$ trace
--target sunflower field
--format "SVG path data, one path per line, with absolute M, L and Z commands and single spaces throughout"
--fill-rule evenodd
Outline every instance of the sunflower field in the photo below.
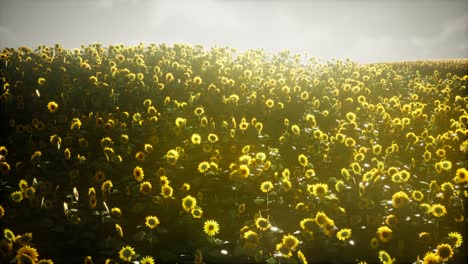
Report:
M 346 60 L 321 61 L 288 52 L 270 53 L 263 50 L 251 50 L 241 53 L 230 47 L 214 47 L 209 50 L 200 45 L 173 44 L 108 45 L 95 43 L 70 50 L 59 45 L 2 49 L 0 57 L 0 263 L 198 263 L 466 263 L 468 259 L 466 244 L 466 211 L 468 192 L 468 72 L 467 61 L 361 64 Z

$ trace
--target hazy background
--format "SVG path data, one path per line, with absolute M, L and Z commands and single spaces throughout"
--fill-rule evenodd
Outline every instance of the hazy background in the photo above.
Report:
M 259 48 L 274 52 L 287 49 L 301 53 L 307 52 L 312 56 L 329 59 L 333 57 L 343 59 L 348 57 L 359 62 L 455 58 L 468 58 L 468 0 L 321 0 L 317 1 L 297 0 L 200 0 L 77 0 L 0 0 L 0 48 L 11 47 L 16 48 L 24 44 L 33 48 L 41 44 L 52 45 L 59 42 L 68 49 L 95 42 L 107 44 L 167 43 L 171 45 L 178 42 L 204 45 L 208 48 L 214 46 L 230 46 L 242 51 Z

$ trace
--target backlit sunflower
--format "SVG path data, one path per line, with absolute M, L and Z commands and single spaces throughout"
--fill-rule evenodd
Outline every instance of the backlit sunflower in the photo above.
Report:
M 431 206 L 430 211 L 431 212 L 433 216 L 438 217 L 436 218 L 446 215 L 447 211 L 445 206 L 440 204 L 435 204 Z
M 200 163 L 199 163 L 198 167 L 198 171 L 201 173 L 206 173 L 210 168 L 210 166 L 209 162 L 204 161 Z
M 218 136 L 216 134 L 210 133 L 208 136 L 208 141 L 211 143 L 216 143 L 218 140 Z
M 196 203 L 196 199 L 193 197 L 189 195 L 182 199 L 182 205 L 183 209 L 187 212 L 190 212 L 194 207 L 195 209 Z
M 299 164 L 304 167 L 306 167 L 308 164 L 308 159 L 304 154 L 300 154 L 298 157 Z
M 412 195 L 413 200 L 418 201 L 416 202 L 421 202 L 424 198 L 424 194 L 420 191 L 418 190 L 414 190 L 416 191 L 413 191 L 411 195 Z
M 17 251 L 17 255 L 16 256 L 19 264 L 22 263 L 24 263 L 25 264 L 29 262 L 22 261 L 22 257 L 23 255 L 27 255 L 29 258 L 35 262 L 39 261 L 38 260 L 39 255 L 36 249 L 27 245 L 25 246 L 24 246 Z
M 141 182 L 143 180 L 144 176 L 144 172 L 142 168 L 138 166 L 136 166 L 133 170 L 133 175 L 136 181 Z
M 181 188 L 182 191 L 185 192 L 189 191 L 190 189 L 190 184 L 188 183 L 184 183 Z
M 201 144 L 201 136 L 198 134 L 192 134 L 191 139 L 192 144 L 197 145 Z
M 318 197 L 322 197 L 326 195 L 328 191 L 328 186 L 327 184 L 319 183 L 320 184 L 315 184 L 314 183 L 312 192 L 314 196 Z
M 159 219 L 155 216 L 147 216 L 145 219 L 145 224 L 148 228 L 153 229 L 157 227 L 160 224 Z
M 344 228 L 346 229 L 342 229 L 337 232 L 336 236 L 339 240 L 344 241 L 350 238 L 351 237 L 351 233 L 352 233 L 351 229 L 350 229 Z
M 378 228 L 377 233 L 377 237 L 381 242 L 386 243 L 390 241 L 392 237 L 392 231 L 389 227 L 385 226 L 382 226 Z
M 10 196 L 12 200 L 16 203 L 20 203 L 23 199 L 24 197 L 22 192 L 20 191 L 16 191 L 12 193 L 11 192 Z
M 439 264 L 441 262 L 440 258 L 436 253 L 432 252 L 427 252 L 424 257 L 423 260 L 423 264 Z
M 134 248 L 133 248 L 129 246 L 124 246 L 119 252 L 119 258 L 124 261 L 129 262 L 130 262 L 135 254 Z
M 195 208 L 191 210 L 191 215 L 192 213 L 193 218 L 198 218 L 198 219 L 202 217 L 203 216 L 203 212 L 201 208 Z
M 146 194 L 147 194 L 151 193 L 152 189 L 152 186 L 150 182 L 146 181 L 141 183 L 140 184 L 140 189 L 139 189 L 141 193 Z
M 468 170 L 464 168 L 460 168 L 458 169 L 457 170 L 455 176 L 453 180 L 457 183 L 466 183 L 468 180 Z
M 205 220 L 204 226 L 203 228 L 205 233 L 209 236 L 213 236 L 219 233 L 219 224 L 214 220 L 207 220 L 206 222 Z
M 56 102 L 52 101 L 47 104 L 47 108 L 50 113 L 55 113 L 58 109 L 58 104 Z
M 268 219 L 267 218 L 259 217 L 255 220 L 255 223 L 256 227 L 260 230 L 265 231 L 269 229 L 270 229 L 271 225 Z
M 390 256 L 386 251 L 382 250 L 381 249 L 378 253 L 379 259 L 380 260 L 382 264 L 392 264 L 393 262 L 392 258 Z
M 460 247 L 463 241 L 462 236 L 460 233 L 456 232 L 451 232 L 448 234 L 448 238 L 451 244 L 456 248 Z
M 299 241 L 295 236 L 288 234 L 289 235 L 284 235 L 282 239 L 282 244 L 291 250 L 294 251 L 299 243 Z
M 440 244 L 437 246 L 437 250 L 436 253 L 440 258 L 442 261 L 446 261 L 452 257 L 453 256 L 453 252 L 452 247 L 448 244 Z
M 273 188 L 273 185 L 271 181 L 266 181 L 261 183 L 260 190 L 265 193 L 269 193 Z
M 394 208 L 401 208 L 405 207 L 409 200 L 409 199 L 408 195 L 404 192 L 402 191 L 400 191 L 396 193 L 392 196 L 392 204 Z
M 164 198 L 168 198 L 172 197 L 173 193 L 173 188 L 169 185 L 163 185 L 161 188 L 161 194 Z
M 247 178 L 249 176 L 250 172 L 250 170 L 248 166 L 244 164 L 241 164 L 238 169 L 239 173 L 239 176 L 242 178 Z
M 140 264 L 155 264 L 154 258 L 150 256 L 145 256 L 147 257 L 142 258 L 140 262 Z
M 329 219 L 327 215 L 323 212 L 317 212 L 316 215 L 315 220 L 316 224 L 320 226 L 321 227 L 322 227 L 326 224 Z

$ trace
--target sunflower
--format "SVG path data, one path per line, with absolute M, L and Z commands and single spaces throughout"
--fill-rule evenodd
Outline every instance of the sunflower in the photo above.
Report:
M 390 256 L 386 251 L 382 250 L 378 252 L 379 260 L 380 260 L 382 264 L 389 264 L 393 263 L 393 261 Z
M 119 224 L 115 224 L 115 226 L 116 232 L 118 237 L 123 238 L 123 232 L 122 228 Z
M 250 172 L 250 170 L 248 166 L 244 164 L 241 164 L 239 167 L 238 171 L 240 175 L 238 175 L 242 178 L 247 178 L 249 176 Z
M 0 162 L 0 171 L 2 175 L 7 175 L 9 173 L 10 169 L 10 165 L 6 162 Z
M 121 209 L 117 207 L 114 207 L 112 208 L 110 214 L 111 212 L 112 217 L 119 219 L 121 217 L 122 213 Z
M 87 256 L 84 258 L 84 262 L 82 263 L 87 264 L 93 264 L 93 261 L 91 256 Z
M 246 246 L 249 247 L 256 246 L 258 243 L 260 239 L 259 235 L 255 232 L 250 230 L 248 230 L 244 232 L 242 236 L 245 240 Z
M 342 229 L 338 231 L 336 235 L 338 239 L 343 241 L 348 239 L 350 238 L 352 233 L 351 229 L 344 228 L 346 229 Z
M 160 176 L 160 182 L 161 186 L 169 185 L 170 183 L 170 182 L 167 177 L 168 176 Z
M 168 198 L 172 197 L 173 193 L 173 188 L 169 185 L 163 185 L 161 189 L 161 194 L 164 198 Z
M 313 227 L 313 223 L 315 223 L 315 219 L 311 218 L 305 218 L 299 222 L 301 223 L 299 224 L 302 229 L 309 232 L 312 232 Z
M 189 212 L 194 208 L 196 207 L 196 199 L 193 197 L 189 195 L 182 199 L 182 205 L 183 209 L 187 212 Z
M 135 159 L 140 162 L 143 162 L 144 161 L 146 157 L 146 153 L 142 151 L 138 151 L 135 155 Z
M 202 209 L 200 208 L 195 208 L 191 210 L 191 215 L 192 213 L 193 218 L 198 218 L 198 219 L 202 217 L 203 213 Z
M 282 257 L 286 258 L 290 258 L 292 255 L 290 248 L 289 248 L 282 243 L 280 243 L 276 245 L 276 251 L 278 251 L 281 255 Z
M 16 191 L 12 193 L 11 192 L 10 196 L 12 200 L 16 203 L 20 203 L 23 199 L 24 197 L 22 192 L 20 191 Z
M 189 191 L 190 189 L 190 184 L 188 183 L 184 183 L 181 188 L 182 191 L 185 192 Z
M 261 183 L 260 190 L 265 193 L 269 193 L 273 188 L 273 185 L 271 181 L 266 181 Z
M 314 183 L 312 192 L 314 196 L 318 197 L 322 197 L 326 195 L 328 191 L 328 185 L 326 184 L 318 183 L 320 184 L 315 184 Z
M 301 131 L 299 126 L 297 125 L 292 125 L 291 128 L 291 132 L 296 135 L 299 135 Z
M 445 215 L 446 215 L 447 211 L 445 206 L 440 204 L 435 204 L 431 206 L 430 211 L 433 215 L 433 216 L 437 217 L 441 217 Z
M 464 168 L 460 168 L 456 170 L 456 175 L 453 180 L 457 183 L 466 183 L 468 180 L 468 170 Z
M 4 237 L 8 240 L 12 242 L 15 242 L 16 238 L 16 237 L 13 232 L 13 231 L 7 228 L 5 228 L 3 232 L 4 233 Z
M 391 214 L 387 216 L 386 219 L 385 223 L 389 226 L 393 227 L 398 223 L 398 219 L 395 215 Z
M 119 256 L 123 261 L 130 262 L 135 254 L 134 248 L 133 248 L 129 246 L 124 246 L 119 252 Z
M 214 220 L 207 220 L 206 222 L 205 220 L 204 226 L 203 228 L 205 233 L 209 236 L 213 236 L 218 233 L 219 233 L 219 224 Z
M 299 264 L 308 264 L 308 262 L 305 256 L 300 249 L 297 253 L 297 256 L 299 260 Z
M 440 258 L 442 261 L 446 261 L 452 257 L 453 256 L 453 252 L 452 247 L 448 244 L 441 244 L 437 246 L 437 250 L 436 253 Z
M 441 169 L 447 171 L 451 170 L 452 166 L 452 162 L 448 160 L 444 160 L 440 162 Z
M 0 219 L 2 219 L 5 215 L 5 208 L 4 210 L 3 206 L 0 205 Z
M 373 237 L 370 241 L 370 245 L 372 249 L 377 249 L 379 246 L 379 241 L 378 239 L 374 237 L 374 239 Z
M 158 218 L 155 216 L 147 216 L 145 219 L 145 224 L 148 228 L 153 229 L 157 227 L 160 223 Z
M 271 225 L 268 219 L 267 218 L 259 217 L 255 220 L 255 224 L 257 228 L 263 231 L 270 229 Z
M 300 154 L 298 157 L 299 164 L 304 167 L 306 167 L 308 164 L 308 159 L 304 154 Z
M 151 193 L 152 189 L 152 186 L 150 182 L 146 181 L 141 183 L 140 184 L 140 192 L 147 195 L 147 194 Z
M 55 113 L 58 109 L 58 104 L 56 102 L 52 101 L 47 104 L 47 108 L 50 113 Z
M 456 248 L 460 247 L 463 241 L 462 236 L 460 233 L 456 232 L 452 232 L 448 234 L 448 238 L 451 244 Z
M 192 134 L 191 139 L 192 144 L 197 145 L 201 144 L 201 137 L 200 135 L 195 133 L 196 134 Z
M 204 161 L 200 163 L 199 163 L 198 167 L 198 171 L 201 173 L 206 173 L 210 168 L 210 166 L 209 162 Z
M 315 220 L 316 224 L 320 226 L 321 227 L 325 226 L 325 225 L 329 219 L 327 215 L 323 212 L 317 212 L 316 215 Z
M 288 234 L 289 235 L 284 235 L 282 239 L 282 244 L 291 250 L 294 251 L 299 243 L 299 241 L 295 236 Z
M 19 264 L 20 263 L 27 263 L 29 262 L 21 261 L 23 255 L 27 255 L 29 258 L 35 262 L 39 261 L 38 260 L 39 255 L 36 249 L 27 245 L 25 246 L 24 246 L 17 251 L 17 255 L 16 256 Z
M 315 175 L 315 170 L 313 169 L 307 169 L 305 172 L 305 177 L 307 178 L 311 178 L 315 176 L 316 174 Z
M 432 239 L 431 235 L 427 232 L 420 232 L 418 235 L 419 240 L 423 243 L 425 244 L 429 244 L 432 240 Z
M 265 105 L 269 108 L 273 108 L 274 104 L 274 101 L 272 99 L 268 99 L 265 101 Z
M 390 241 L 392 237 L 392 231 L 389 227 L 385 226 L 382 226 L 378 228 L 377 233 L 377 237 L 380 241 L 385 243 Z
M 133 175 L 136 181 L 141 182 L 143 180 L 144 176 L 144 172 L 142 168 L 138 166 L 136 166 L 133 170 Z
M 402 191 L 400 191 L 396 193 L 392 196 L 392 203 L 394 208 L 403 208 L 408 203 L 409 199 L 408 195 L 404 192 Z
M 440 257 L 435 253 L 431 252 L 427 252 L 424 257 L 423 260 L 423 264 L 436 264 L 440 263 Z
M 142 258 L 140 262 L 140 264 L 153 264 L 155 263 L 154 258 L 150 256 L 145 256 L 147 257 Z
M 414 191 L 413 191 L 411 195 L 412 195 L 412 197 L 415 201 L 420 202 L 424 199 L 424 195 L 421 191 L 417 190 L 416 190 Z
M 94 175 L 95 180 L 99 183 L 101 183 L 106 180 L 106 176 L 104 172 L 100 170 L 98 170 Z
M 218 140 L 218 136 L 216 134 L 210 133 L 208 136 L 208 141 L 211 143 L 216 143 Z
M 103 182 L 101 186 L 101 188 L 102 192 L 106 193 L 110 192 L 110 191 L 113 186 L 113 184 L 111 180 L 106 180 L 108 181 Z

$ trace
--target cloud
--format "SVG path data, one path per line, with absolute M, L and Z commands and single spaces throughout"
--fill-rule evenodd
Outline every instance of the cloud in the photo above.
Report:
M 113 8 L 118 5 L 130 3 L 131 4 L 136 4 L 140 1 L 138 0 L 97 0 L 96 5 L 97 8 L 108 9 Z
M 15 43 L 17 40 L 17 38 L 9 28 L 0 25 L 0 49 L 5 48 L 12 43 Z
M 468 42 L 468 14 L 465 14 L 450 21 L 443 30 L 432 36 L 428 37 L 414 37 L 409 41 L 418 49 L 419 49 L 427 56 L 433 55 L 438 57 L 442 56 L 451 56 L 468 57 L 468 48 L 466 43 Z

